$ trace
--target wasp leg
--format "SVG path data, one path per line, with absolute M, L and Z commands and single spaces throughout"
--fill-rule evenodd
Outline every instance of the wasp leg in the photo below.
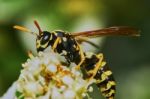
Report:
M 28 53 L 29 58 L 32 58 L 30 59 L 34 58 L 34 54 L 33 56 L 32 51 L 29 50 L 27 53 Z
M 80 44 L 83 42 L 89 43 L 91 45 L 96 48 L 99 48 L 99 46 L 93 42 L 89 40 L 85 37 L 76 37 L 76 39 L 79 43 Z
M 68 62 L 61 62 L 61 65 L 69 67 L 70 65 L 70 63 Z
M 53 47 L 52 45 L 52 50 L 54 51 L 61 39 L 59 36 L 54 43 Z
M 97 72 L 101 67 L 103 65 L 107 63 L 103 61 L 103 54 L 101 53 L 97 55 L 96 55 L 99 60 L 96 65 L 94 69 L 94 70 L 89 71 L 90 75 L 91 74 L 93 75 L 88 79 L 90 80 L 94 78 L 97 73 Z
M 76 67 L 77 70 L 79 70 L 81 65 L 84 61 L 85 60 L 85 56 L 83 50 L 81 49 L 79 44 L 77 42 L 77 44 L 79 48 L 79 52 L 81 57 L 81 61 L 79 63 Z

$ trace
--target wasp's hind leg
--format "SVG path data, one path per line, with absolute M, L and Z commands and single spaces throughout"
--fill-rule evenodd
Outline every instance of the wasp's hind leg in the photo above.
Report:
M 107 62 L 103 61 L 103 55 L 104 54 L 100 53 L 99 54 L 95 56 L 98 58 L 98 62 L 95 64 L 95 68 L 94 69 L 89 71 L 88 73 L 91 74 L 91 78 L 90 76 L 89 80 L 93 79 L 101 67 L 105 65 L 106 63 Z

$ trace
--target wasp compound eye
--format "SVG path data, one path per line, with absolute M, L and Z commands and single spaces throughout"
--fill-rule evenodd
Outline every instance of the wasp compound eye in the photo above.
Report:
M 51 35 L 49 32 L 44 31 L 42 36 L 41 37 L 41 43 L 42 45 L 48 43 Z

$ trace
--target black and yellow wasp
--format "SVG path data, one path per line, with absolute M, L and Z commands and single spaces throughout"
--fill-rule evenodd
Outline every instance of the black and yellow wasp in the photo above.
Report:
M 38 52 L 40 51 L 44 51 L 47 47 L 51 46 L 54 51 L 64 56 L 69 63 L 73 62 L 74 63 L 77 65 L 77 69 L 81 69 L 84 73 L 84 79 L 88 79 L 88 80 L 92 79 L 96 79 L 96 83 L 97 85 L 100 89 L 104 97 L 108 99 L 114 99 L 114 97 L 116 90 L 115 85 L 116 87 L 116 83 L 114 79 L 111 71 L 106 64 L 106 63 L 103 59 L 103 55 L 102 53 L 95 55 L 97 54 L 88 54 L 81 49 L 80 44 L 82 42 L 87 42 L 93 44 L 91 45 L 95 45 L 84 38 L 87 37 L 94 37 L 112 35 L 116 35 L 135 36 L 139 36 L 139 31 L 133 28 L 124 26 L 116 27 L 111 27 L 97 30 L 74 33 L 71 33 L 73 34 L 60 30 L 58 30 L 50 32 L 46 31 L 42 31 L 37 21 L 34 21 L 35 26 L 38 28 L 39 32 L 39 33 L 32 32 L 32 31 L 24 27 L 15 25 L 14 28 L 22 31 L 31 33 L 32 34 L 36 35 L 36 47 Z

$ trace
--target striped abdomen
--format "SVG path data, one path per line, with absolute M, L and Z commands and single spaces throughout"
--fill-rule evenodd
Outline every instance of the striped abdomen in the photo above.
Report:
M 103 96 L 107 98 L 108 99 L 114 99 L 115 92 L 116 90 L 115 88 L 116 84 L 111 71 L 108 67 L 103 60 L 103 57 L 98 57 L 98 56 L 93 54 L 92 56 L 88 57 L 86 57 L 84 62 L 81 66 L 81 68 L 84 74 L 84 79 L 89 79 L 93 76 L 94 79 L 96 79 L 96 84 L 99 88 Z M 97 68 L 97 67 L 99 68 L 95 71 L 94 69 Z
M 114 94 L 115 96 L 116 87 L 115 89 L 116 84 L 112 74 L 112 71 L 107 67 L 109 66 L 105 65 L 101 67 L 98 71 L 94 78 L 96 79 L 96 83 L 99 88 L 101 91 L 103 95 L 104 96 L 108 99 L 114 99 Z

